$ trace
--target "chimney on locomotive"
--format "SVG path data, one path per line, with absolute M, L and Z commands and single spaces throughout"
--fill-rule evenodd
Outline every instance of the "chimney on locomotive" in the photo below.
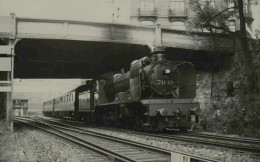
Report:
M 125 72 L 124 68 L 122 66 L 121 70 L 121 74 L 124 74 Z
M 152 52 L 153 57 L 155 61 L 160 61 L 165 59 L 164 55 L 165 51 L 162 49 L 157 49 L 157 50 Z

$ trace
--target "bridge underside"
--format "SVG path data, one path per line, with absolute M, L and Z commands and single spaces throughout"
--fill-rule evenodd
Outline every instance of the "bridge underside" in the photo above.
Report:
M 131 61 L 147 56 L 151 56 L 149 46 L 141 45 L 136 45 L 116 43 L 94 42 L 63 40 L 54 40 L 32 39 L 22 39 L 16 44 L 15 49 L 14 78 L 91 78 L 96 77 L 107 72 L 118 71 L 122 68 L 128 71 Z M 197 70 L 201 70 L 208 69 L 211 64 L 217 65 L 216 68 L 221 68 L 221 61 L 224 55 L 218 52 L 210 56 L 208 52 L 202 51 L 188 50 L 173 48 L 166 48 L 166 57 L 172 60 L 181 60 L 190 61 L 194 63 Z M 213 62 L 209 61 L 213 59 Z

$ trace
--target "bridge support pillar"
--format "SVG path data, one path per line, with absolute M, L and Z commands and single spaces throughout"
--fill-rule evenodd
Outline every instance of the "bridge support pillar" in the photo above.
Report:
M 9 40 L 7 45 L 0 45 L 0 120 L 2 120 L 7 130 L 12 131 L 13 131 L 13 79 L 14 51 L 15 40 Z
M 155 38 L 154 43 L 155 41 L 154 49 L 153 53 L 157 53 L 164 52 L 165 48 L 164 46 L 163 48 L 162 41 L 162 36 L 161 25 L 159 24 L 156 25 L 155 33 L 155 37 L 154 40 Z

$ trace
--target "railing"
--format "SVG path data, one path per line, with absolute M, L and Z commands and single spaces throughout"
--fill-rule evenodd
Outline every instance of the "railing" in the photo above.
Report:
M 185 9 L 180 10 L 170 9 L 166 10 L 150 9 L 144 9 L 138 8 L 138 16 L 141 17 L 158 17 L 163 16 L 171 18 L 180 17 L 187 17 L 187 13 Z
M 138 8 L 138 16 L 157 16 L 157 10 L 155 9 L 144 9 Z
M 173 17 L 187 17 L 187 13 L 185 9 L 182 10 L 168 9 L 168 14 L 170 18 Z

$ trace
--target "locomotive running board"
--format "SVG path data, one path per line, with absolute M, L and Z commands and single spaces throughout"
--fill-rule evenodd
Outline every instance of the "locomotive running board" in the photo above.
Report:
M 95 106 L 102 106 L 115 105 L 123 104 L 127 104 L 135 102 L 140 102 L 137 100 L 127 100 L 129 101 L 120 102 L 116 102 L 106 103 L 98 104 Z
M 184 103 L 182 104 L 189 103 L 197 103 L 192 99 L 148 99 L 144 100 L 140 100 L 142 104 L 154 104 L 169 103 Z

